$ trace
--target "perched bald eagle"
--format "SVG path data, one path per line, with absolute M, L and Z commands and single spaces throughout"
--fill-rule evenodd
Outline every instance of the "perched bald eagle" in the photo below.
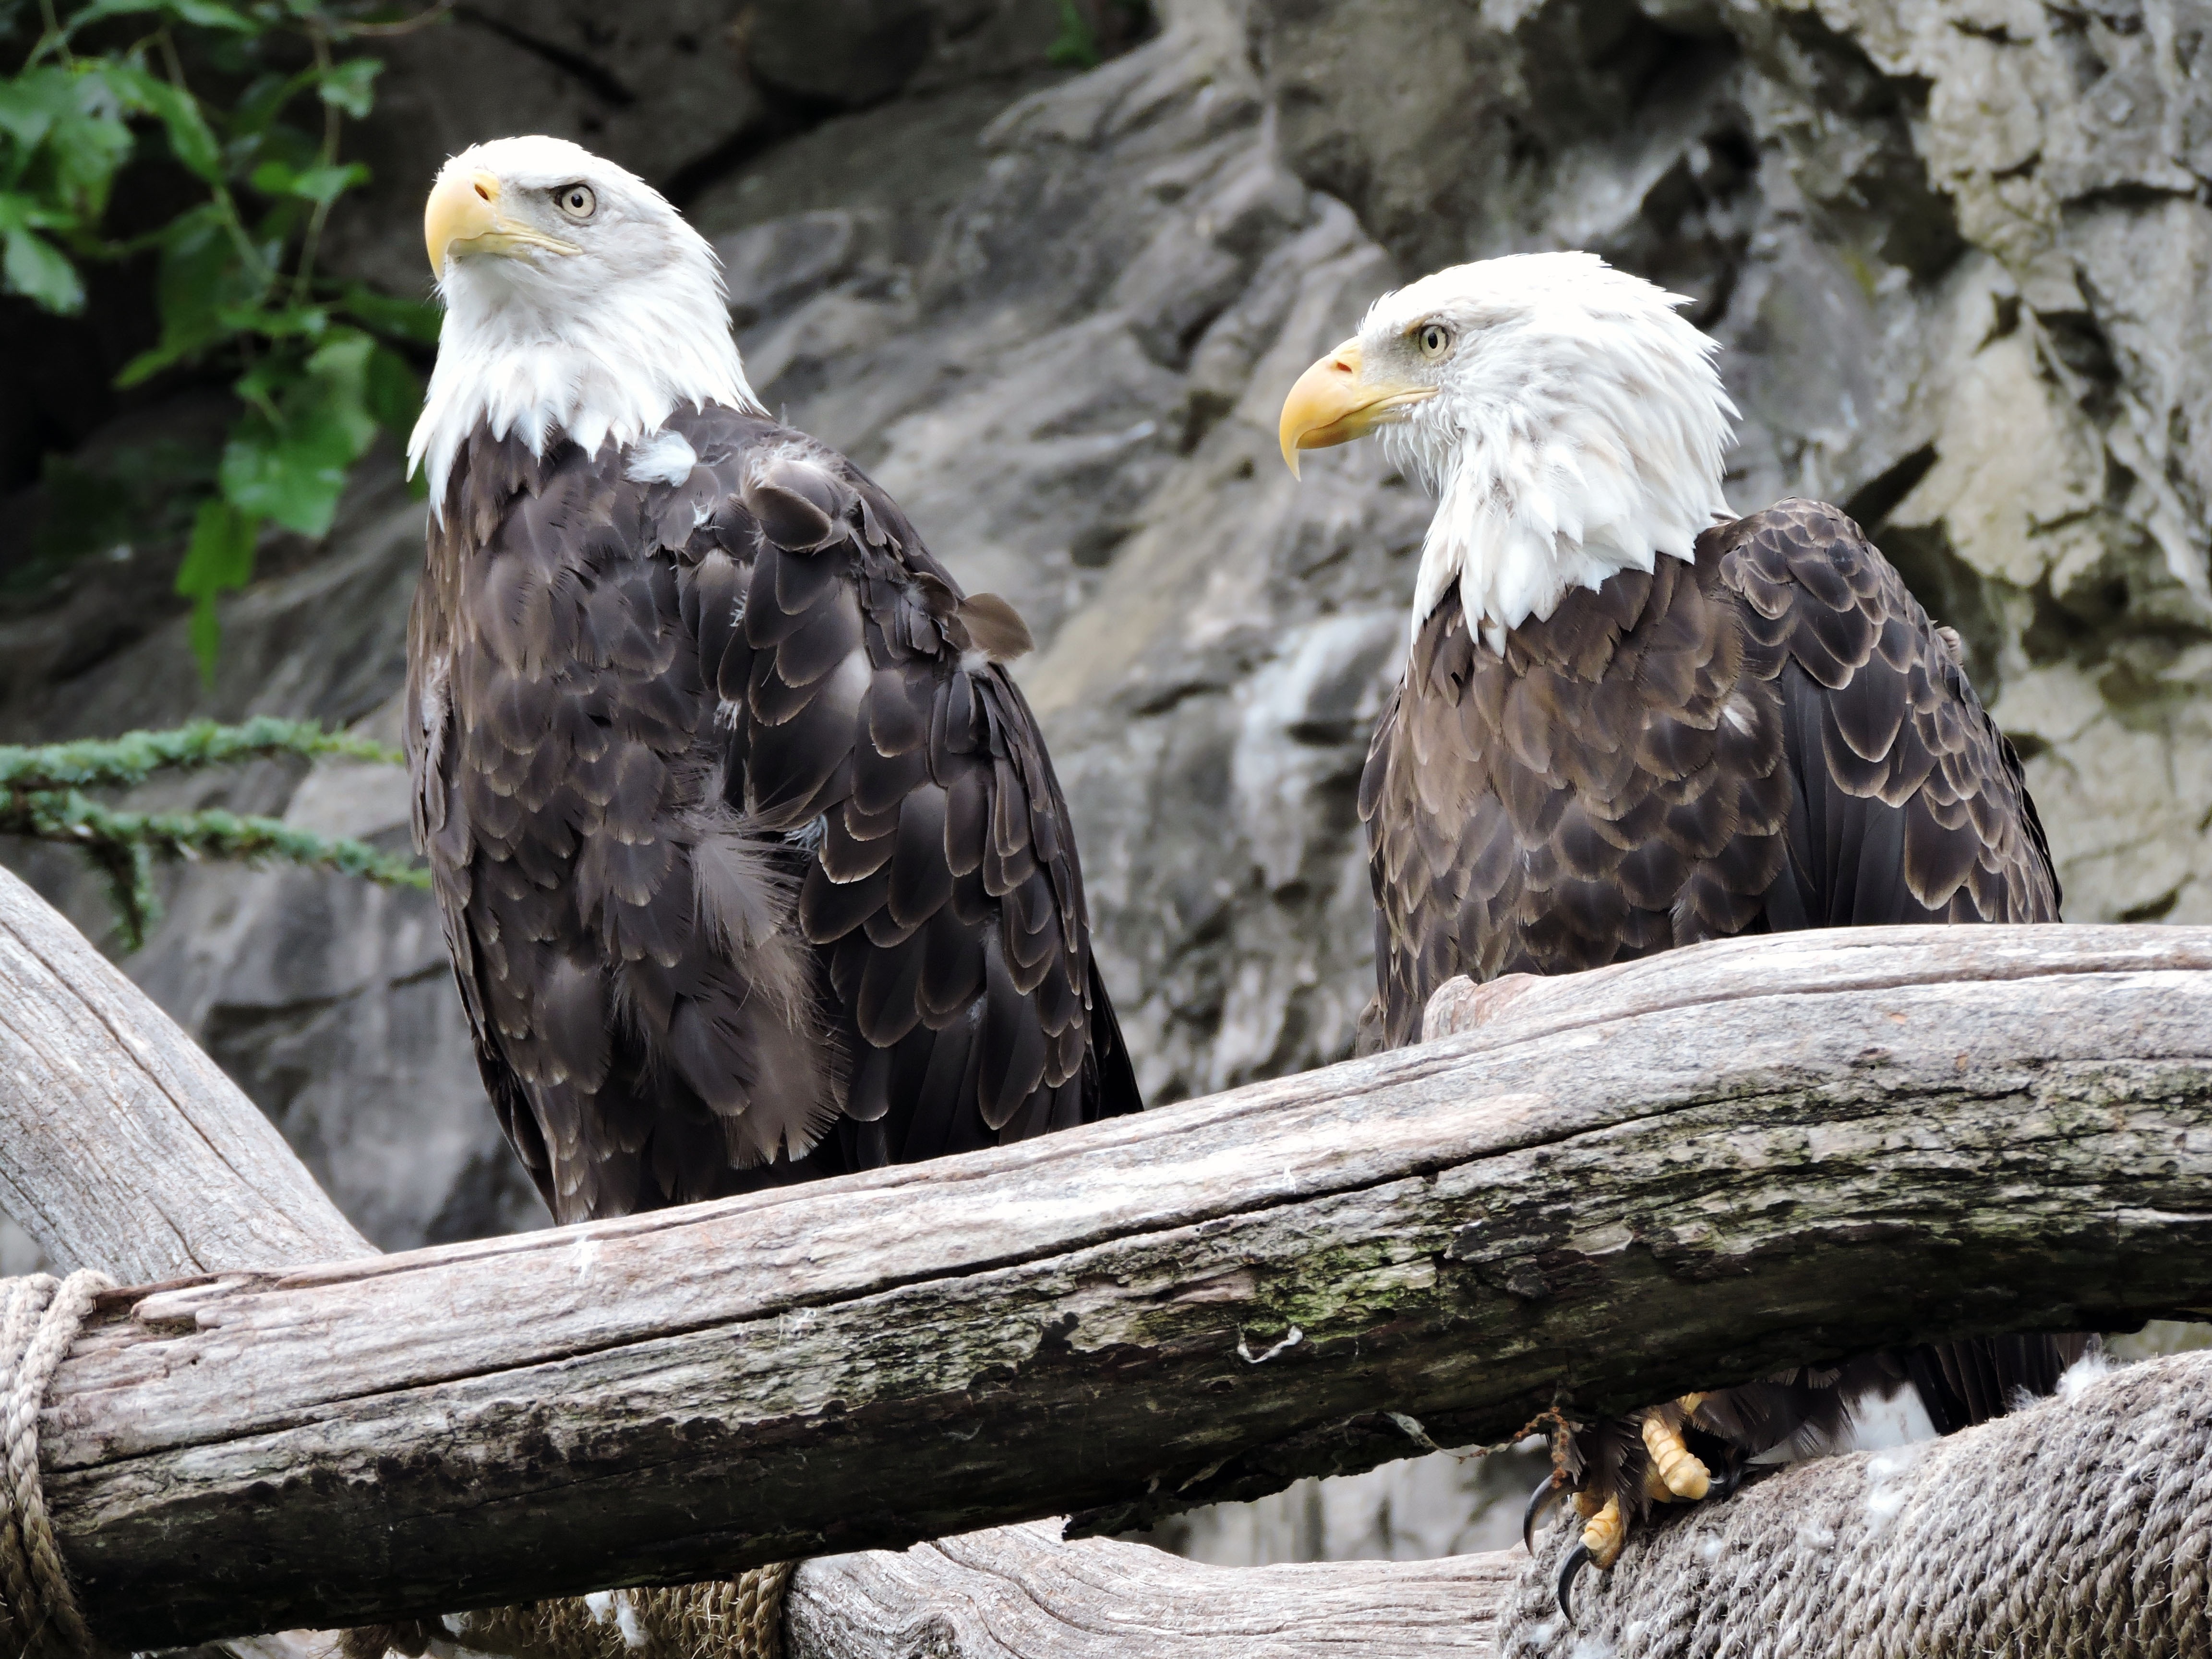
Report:
M 567 142 L 523 137 L 475 146 L 443 167 L 426 208 L 427 250 L 447 308 L 436 366 L 409 459 L 426 470 L 434 514 L 410 629 L 406 726 L 416 817 L 484 1080 L 504 1129 L 559 1221 L 601 1217 L 1014 1139 L 1139 1107 L 1130 1063 L 1093 960 L 1069 815 L 1034 719 L 1005 665 L 1030 640 L 1003 599 L 964 594 L 893 502 L 842 456 L 769 417 L 744 380 L 712 250 L 661 196 L 630 173 Z
M 1299 453 L 1378 432 L 1393 462 L 1440 498 L 1419 564 L 1408 665 L 1376 729 L 1359 790 L 1376 901 L 1378 995 L 1365 1023 L 1369 1047 L 1414 1042 L 1429 996 L 1449 977 L 1571 972 L 1737 933 L 1872 923 L 2057 921 L 2060 886 L 2016 757 L 1967 684 L 1954 636 L 1932 623 L 1881 555 L 1836 507 L 1796 500 L 1738 519 L 1723 501 L 1722 457 L 1735 414 L 1711 362 L 1717 347 L 1675 312 L 1681 301 L 1584 252 L 1508 257 L 1442 271 L 1376 301 L 1355 336 L 1304 372 L 1282 410 L 1280 443 L 1295 474 Z M 2048 1393 L 2081 1340 L 2036 1336 L 1929 1346 L 1685 1400 L 1576 1434 L 1559 1452 L 1589 1525 L 1561 1579 L 1561 1601 L 1585 1557 L 1607 1568 L 1649 1502 L 1705 1496 L 1716 1462 L 1729 1478 L 1752 1456 L 1838 1444 L 1893 1407 L 1943 1432 L 2002 1412 L 2014 1389 Z

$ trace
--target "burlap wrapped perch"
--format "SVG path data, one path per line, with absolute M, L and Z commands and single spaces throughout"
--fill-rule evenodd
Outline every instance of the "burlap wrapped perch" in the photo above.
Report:
M 345 1633 L 343 1659 L 380 1659 L 387 1650 L 411 1656 L 460 1650 L 518 1659 L 783 1659 L 782 1601 L 797 1563 L 783 1562 L 744 1571 L 732 1579 L 665 1588 L 617 1591 L 482 1610 L 454 1616 L 436 1626 L 416 1624 L 362 1627 Z
M 1547 1534 L 1514 1593 L 1503 1659 L 2206 1659 L 2212 1642 L 2212 1352 L 2196 1352 L 2092 1374 L 2077 1369 L 2062 1395 L 1946 1439 L 1811 1462 L 1747 1486 L 1729 1500 L 1684 1511 L 1632 1537 L 1609 1577 L 1586 1571 L 1576 1585 L 1573 1626 L 1559 1615 L 1554 1584 L 1577 1528 L 1564 1522 Z
M 2104 1370 L 2077 1370 L 2063 1395 L 1947 1439 L 1802 1463 L 1750 1484 L 1728 1501 L 1673 1511 L 1633 1537 L 1609 1577 L 1586 1571 L 1577 1584 L 1573 1626 L 1559 1615 L 1554 1585 L 1577 1527 L 1555 1526 L 1504 1597 L 1500 1659 L 2204 1659 L 2212 1654 L 2212 1352 Z M 462 1615 L 447 1626 L 453 1645 L 523 1659 L 763 1659 L 781 1650 L 775 1615 L 792 1569 L 785 1565 L 728 1583 L 601 1595 Z M 1054 1643 L 1002 1649 L 1045 1659 Z

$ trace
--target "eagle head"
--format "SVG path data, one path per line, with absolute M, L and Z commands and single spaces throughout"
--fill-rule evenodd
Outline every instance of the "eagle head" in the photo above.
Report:
M 531 135 L 477 144 L 447 161 L 430 193 L 423 218 L 427 250 L 446 313 L 425 408 L 410 441 L 410 464 L 427 466 L 433 507 L 442 514 L 447 478 L 459 447 L 480 423 L 498 439 L 520 432 L 536 454 L 560 438 L 594 453 L 603 442 L 628 446 L 655 432 L 680 405 L 719 403 L 759 412 L 731 332 L 720 264 L 710 246 L 656 190 L 628 171 L 563 139 Z
M 1299 453 L 1378 433 L 1392 463 L 1439 496 L 1416 583 L 1416 630 L 1456 583 L 1468 623 L 1498 649 L 1506 629 L 1550 613 L 1572 587 L 1595 587 L 1620 568 L 1650 570 L 1658 554 L 1691 559 L 1697 534 L 1731 514 L 1722 494 L 1723 456 L 1736 413 L 1712 364 L 1717 344 L 1678 314 L 1681 299 L 1583 252 L 1515 255 L 1447 269 L 1377 299 L 1354 335 L 1304 372 L 1284 404 L 1279 431 L 1283 456 L 1296 475 Z

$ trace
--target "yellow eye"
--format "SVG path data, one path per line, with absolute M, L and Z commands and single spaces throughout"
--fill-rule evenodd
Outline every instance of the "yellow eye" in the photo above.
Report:
M 556 193 L 556 200 L 562 211 L 572 220 L 580 222 L 589 219 L 596 210 L 596 198 L 590 187 L 580 182 L 563 187 Z
M 1423 356 L 1432 358 L 1441 356 L 1449 348 L 1451 343 L 1450 332 L 1439 323 L 1431 322 L 1421 326 L 1415 336 L 1418 346 Z

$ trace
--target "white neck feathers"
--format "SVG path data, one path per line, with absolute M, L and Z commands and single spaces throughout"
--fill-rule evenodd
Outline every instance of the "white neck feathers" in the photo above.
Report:
M 409 442 L 409 466 L 424 465 L 434 512 L 441 516 L 450 471 L 462 444 L 480 422 L 497 438 L 519 433 L 536 455 L 562 436 L 593 453 L 605 442 L 625 447 L 657 430 L 680 405 L 713 403 L 765 414 L 745 378 L 731 330 L 720 275 L 709 255 L 582 298 L 522 291 L 494 274 L 481 278 L 457 261 L 441 291 L 448 306 L 425 407 Z
M 1497 650 L 1509 629 L 1549 617 L 1571 590 L 1595 587 L 1621 569 L 1651 570 L 1658 556 L 1691 560 L 1697 535 L 1732 514 L 1722 492 L 1723 456 L 1736 413 L 1711 362 L 1716 345 L 1674 311 L 1670 295 L 1583 255 L 1521 256 L 1567 278 L 1474 334 L 1437 396 L 1384 435 L 1399 465 L 1437 492 L 1440 501 L 1424 543 L 1412 623 L 1416 633 L 1455 582 L 1469 627 Z

